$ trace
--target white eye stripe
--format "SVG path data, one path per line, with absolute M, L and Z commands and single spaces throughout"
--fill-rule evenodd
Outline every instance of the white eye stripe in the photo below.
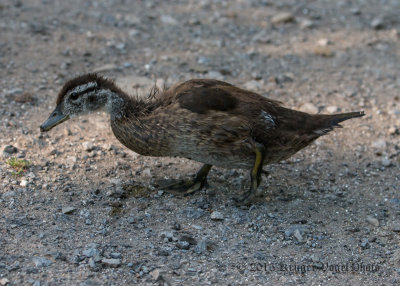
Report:
M 73 89 L 72 89 L 70 93 L 84 93 L 86 90 L 91 89 L 95 87 L 97 87 L 97 82 L 91 82 L 81 85 L 77 86 Z

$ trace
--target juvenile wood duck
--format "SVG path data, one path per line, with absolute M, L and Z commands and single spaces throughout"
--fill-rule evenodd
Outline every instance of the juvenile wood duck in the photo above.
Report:
M 280 102 L 266 98 L 256 93 L 239 88 L 225 82 L 211 79 L 194 79 L 177 84 L 166 90 L 154 92 L 147 98 L 133 97 L 124 92 L 112 81 L 96 74 L 86 74 L 68 81 L 59 92 L 55 109 L 44 123 L 40 127 L 41 131 L 48 131 L 57 125 L 76 116 L 102 110 L 110 114 L 111 128 L 117 139 L 128 148 L 142 155 L 149 156 L 183 157 L 204 163 L 194 179 L 167 185 L 164 189 L 174 193 L 185 194 L 192 193 L 202 188 L 206 182 L 207 175 L 213 165 L 226 168 L 250 169 L 251 184 L 249 190 L 235 200 L 240 204 L 249 204 L 259 195 L 257 191 L 263 171 L 263 165 L 275 163 L 288 158 L 321 136 L 340 126 L 339 123 L 348 119 L 364 116 L 364 112 L 354 112 L 330 115 L 313 115 L 283 107 Z

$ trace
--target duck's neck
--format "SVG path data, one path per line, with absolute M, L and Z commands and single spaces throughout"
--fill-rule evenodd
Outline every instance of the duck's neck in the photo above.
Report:
M 106 100 L 104 107 L 106 112 L 110 114 L 111 120 L 116 120 L 132 116 L 138 117 L 142 111 L 146 109 L 146 104 L 142 101 L 132 97 L 123 92 L 119 92 L 108 90 L 104 90 L 100 92 L 105 96 Z

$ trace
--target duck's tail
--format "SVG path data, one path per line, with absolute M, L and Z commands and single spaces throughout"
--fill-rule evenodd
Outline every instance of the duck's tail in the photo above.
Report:
M 340 128 L 342 127 L 339 123 L 349 119 L 354 118 L 361 117 L 365 115 L 364 111 L 359 111 L 361 112 L 353 112 L 345 113 L 330 115 L 314 115 L 315 123 L 312 132 L 318 135 L 323 135 L 327 133 L 335 128 Z

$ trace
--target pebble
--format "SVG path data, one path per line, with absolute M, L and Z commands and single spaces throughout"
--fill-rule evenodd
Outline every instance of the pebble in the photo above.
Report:
M 311 103 L 306 103 L 300 106 L 300 111 L 306 112 L 308 113 L 315 114 L 319 112 L 318 107 Z
M 22 187 L 26 187 L 28 185 L 28 181 L 26 180 L 21 180 L 20 185 Z
M 122 258 L 122 254 L 120 253 L 112 252 L 114 253 L 110 253 L 111 258 L 117 259 L 121 259 Z
M 254 91 L 259 90 L 262 88 L 262 83 L 261 85 L 260 81 L 255 80 L 251 80 L 249 81 L 244 84 L 244 88 L 250 90 Z
M 177 248 L 187 250 L 190 248 L 190 243 L 186 241 L 178 241 L 176 244 Z
M 381 151 L 384 151 L 385 150 L 387 146 L 387 142 L 383 139 L 380 139 L 376 140 L 376 141 L 372 143 L 372 147 Z
M 304 241 L 303 240 L 303 236 L 301 234 L 299 229 L 295 229 L 293 232 L 293 236 L 300 242 Z
M 330 47 L 326 46 L 316 46 L 314 49 L 314 53 L 317 55 L 324 57 L 332 57 L 333 55 L 333 53 Z
M 321 38 L 323 39 L 320 39 L 317 41 L 317 45 L 320 46 L 324 47 L 332 43 L 331 42 L 331 41 L 326 38 Z
M 92 142 L 86 141 L 82 143 L 83 149 L 88 152 L 92 151 L 94 148 L 94 146 Z
M 375 217 L 368 216 L 366 219 L 366 221 L 372 225 L 376 226 L 377 227 L 379 226 L 379 222 L 378 219 L 374 218 Z
M 212 252 L 216 250 L 217 246 L 218 245 L 214 242 L 206 239 L 199 241 L 194 250 L 197 254 L 203 254 L 207 252 Z
M 160 19 L 162 23 L 170 25 L 177 25 L 178 23 L 178 21 L 176 19 L 169 15 L 161 15 Z
M 65 214 L 72 214 L 76 209 L 77 208 L 71 207 L 63 207 L 62 209 L 62 213 Z
M 292 13 L 288 12 L 281 12 L 283 13 L 279 13 L 271 18 L 271 23 L 274 24 L 288 23 L 293 21 L 294 19 L 294 17 Z
M 52 263 L 49 259 L 42 257 L 35 257 L 34 256 L 33 261 L 36 267 L 47 267 L 51 265 Z
M 152 277 L 153 282 L 158 282 L 156 281 L 162 280 L 162 276 L 160 271 L 158 269 L 154 269 L 154 270 L 150 272 L 150 276 Z
M 3 286 L 4 286 L 10 283 L 10 281 L 6 278 L 1 278 L 0 281 L 0 285 Z
M 372 28 L 377 30 L 385 28 L 384 27 L 383 20 L 380 18 L 376 18 L 371 21 L 370 25 Z
M 313 21 L 309 19 L 304 19 L 300 20 L 300 28 L 303 29 L 308 29 L 314 27 L 314 25 L 315 25 Z
M 382 166 L 387 167 L 393 166 L 392 165 L 392 160 L 391 160 L 387 158 L 383 158 L 381 162 Z
M 400 223 L 395 223 L 397 224 L 394 224 L 391 228 L 392 231 L 395 232 L 400 232 Z
M 100 261 L 105 265 L 113 268 L 116 268 L 120 266 L 121 264 L 121 259 L 115 259 L 111 258 L 111 259 L 104 258 Z
M 363 249 L 369 249 L 370 247 L 369 240 L 366 238 L 362 238 L 360 243 L 360 247 Z
M 197 219 L 203 216 L 204 216 L 205 212 L 202 209 L 198 208 L 197 209 L 190 207 L 188 207 L 183 210 L 183 214 L 188 218 L 193 219 Z
M 224 218 L 223 214 L 217 211 L 213 211 L 211 214 L 210 218 L 213 220 L 224 220 Z
M 399 129 L 397 127 L 393 126 L 391 126 L 388 130 L 388 134 L 391 135 L 395 135 L 400 133 Z
M 3 152 L 6 153 L 10 154 L 14 154 L 18 152 L 18 148 L 14 146 L 10 145 L 8 145 L 4 147 Z
M 340 110 L 339 109 L 337 106 L 328 106 L 326 109 L 327 112 L 331 114 L 336 113 Z

